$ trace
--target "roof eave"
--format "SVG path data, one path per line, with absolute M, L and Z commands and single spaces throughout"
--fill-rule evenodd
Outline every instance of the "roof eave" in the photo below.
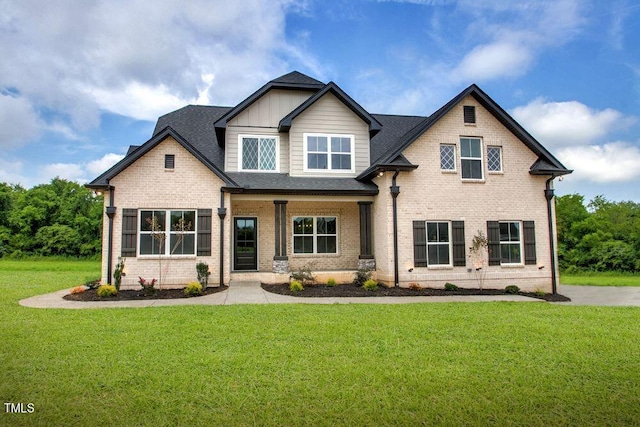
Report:
M 308 190 L 310 189 L 282 189 L 233 187 L 222 187 L 222 191 L 235 194 L 262 194 L 285 195 L 301 195 L 324 196 L 374 196 L 379 193 L 379 189 L 347 190 L 325 189 Z

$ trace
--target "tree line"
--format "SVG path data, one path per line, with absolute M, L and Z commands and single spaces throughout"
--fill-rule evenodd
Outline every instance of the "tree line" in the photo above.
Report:
M 0 257 L 45 256 L 93 257 L 101 253 L 101 241 L 103 200 L 102 196 L 95 195 L 92 191 L 77 183 L 55 177 L 50 183 L 39 185 L 27 190 L 20 186 L 0 182 Z
M 94 257 L 100 255 L 103 211 L 103 198 L 80 184 L 55 177 L 50 183 L 39 185 L 27 190 L 18 185 L 0 183 L 0 257 L 16 257 L 36 255 L 46 256 Z M 582 195 L 571 194 L 556 198 L 556 206 L 559 260 L 561 269 L 578 270 L 639 272 L 640 268 L 640 204 L 628 201 L 620 202 L 608 201 L 604 196 L 598 196 L 586 204 Z

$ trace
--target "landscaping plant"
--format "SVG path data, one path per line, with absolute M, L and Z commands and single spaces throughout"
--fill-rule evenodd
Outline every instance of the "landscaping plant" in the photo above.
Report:
M 374 291 L 377 290 L 378 286 L 378 283 L 373 279 L 369 279 L 365 281 L 363 285 L 363 288 L 370 291 Z
M 202 285 L 198 282 L 191 282 L 189 283 L 188 283 L 184 290 L 185 295 L 190 296 L 197 296 L 202 294 L 203 290 L 203 289 Z
M 472 238 L 472 244 L 469 250 L 469 256 L 476 281 L 477 281 L 479 289 L 483 289 L 484 281 L 486 276 L 489 254 L 488 246 L 489 242 L 487 238 L 482 231 L 478 230 L 476 235 Z
M 98 287 L 97 291 L 97 295 L 104 298 L 114 296 L 117 294 L 117 289 L 112 285 L 108 284 L 106 285 L 102 285 Z
M 114 277 L 114 284 L 117 290 L 119 291 L 120 289 L 122 277 L 126 276 L 126 273 L 124 272 L 125 262 L 125 258 L 120 257 L 117 264 L 116 265 L 115 270 L 113 275 Z
M 210 272 L 208 264 L 203 262 L 199 262 L 196 266 L 197 275 L 197 279 L 203 290 L 207 288 L 208 284 L 209 277 L 211 273 Z

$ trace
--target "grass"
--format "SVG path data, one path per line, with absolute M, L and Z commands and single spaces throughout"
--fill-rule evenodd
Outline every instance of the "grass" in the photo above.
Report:
M 192 306 L 127 309 L 70 310 L 32 309 L 18 306 L 19 299 L 76 285 L 100 272 L 97 262 L 0 262 L 0 400 L 35 404 L 34 414 L 0 414 L 0 425 L 453 425 L 635 425 L 640 418 L 640 357 L 636 349 L 640 336 L 640 310 L 632 307 L 589 307 L 528 303 L 296 305 Z
M 561 272 L 560 277 L 560 283 L 563 285 L 577 285 L 600 286 L 640 286 L 640 274 L 613 272 L 587 272 L 569 273 Z

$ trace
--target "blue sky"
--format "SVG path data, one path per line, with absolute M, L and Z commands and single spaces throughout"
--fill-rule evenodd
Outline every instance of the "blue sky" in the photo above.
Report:
M 269 80 L 295 69 L 325 82 L 334 81 L 370 112 L 429 115 L 470 84 L 475 82 L 575 173 L 556 183 L 557 194 L 582 193 L 587 201 L 599 193 L 612 200 L 640 200 L 640 1 L 561 0 L 512 2 L 492 0 L 410 0 L 406 1 L 340 0 L 155 1 L 129 0 L 55 2 L 20 0 L 0 0 L 0 180 L 32 187 L 58 176 L 84 183 L 96 177 L 124 155 L 128 146 L 149 140 L 157 117 L 187 104 L 234 105 Z

